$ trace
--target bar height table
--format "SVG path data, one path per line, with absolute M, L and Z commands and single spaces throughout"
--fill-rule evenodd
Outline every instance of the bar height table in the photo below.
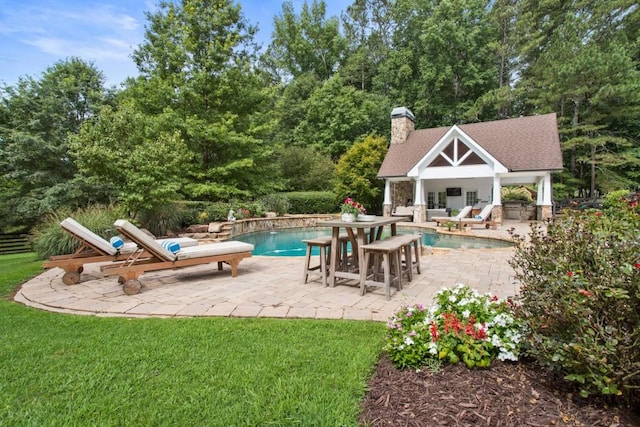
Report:
M 373 221 L 362 221 L 348 222 L 338 219 L 334 220 L 318 221 L 317 226 L 332 228 L 331 254 L 328 286 L 334 287 L 337 278 L 352 279 L 359 280 L 360 276 L 359 271 L 366 267 L 362 265 L 364 258 L 362 253 L 361 246 L 367 243 L 366 238 L 365 230 L 369 229 L 369 241 L 380 240 L 385 226 L 390 226 L 391 235 L 397 235 L 397 222 L 407 221 L 404 217 L 386 217 L 376 216 Z M 339 249 L 338 251 L 340 228 L 345 228 L 351 243 L 354 257 L 357 257 L 358 265 L 358 272 L 337 270 Z

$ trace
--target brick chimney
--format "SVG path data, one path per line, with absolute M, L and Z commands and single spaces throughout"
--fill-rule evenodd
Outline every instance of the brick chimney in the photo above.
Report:
M 391 144 L 404 143 L 408 137 L 409 133 L 415 129 L 415 118 L 413 113 L 405 107 L 395 107 L 391 113 Z

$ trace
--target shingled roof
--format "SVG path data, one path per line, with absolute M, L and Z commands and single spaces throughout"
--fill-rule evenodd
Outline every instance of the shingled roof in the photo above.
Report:
M 499 162 L 512 172 L 525 171 L 550 170 L 554 171 L 563 169 L 562 156 L 555 113 L 550 114 L 460 125 L 458 127 Z M 405 142 L 391 145 L 378 173 L 378 178 L 400 177 L 405 176 L 440 140 L 452 127 L 436 128 L 412 131 Z

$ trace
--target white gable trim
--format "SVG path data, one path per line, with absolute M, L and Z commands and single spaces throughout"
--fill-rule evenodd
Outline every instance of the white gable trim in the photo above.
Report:
M 446 175 L 453 177 L 457 176 L 458 171 L 463 178 L 469 176 L 470 168 L 477 169 L 486 169 L 484 175 L 491 170 L 491 175 L 498 174 L 507 173 L 508 169 L 498 161 L 489 153 L 479 145 L 461 129 L 457 125 L 453 125 L 445 134 L 406 175 L 412 177 L 423 177 L 428 165 L 435 160 L 437 156 L 442 155 L 452 166 L 437 167 L 442 171 L 446 170 Z M 457 158 L 457 143 L 454 147 L 454 160 L 442 152 L 455 139 L 469 147 L 469 151 L 459 158 Z M 461 164 L 472 152 L 478 155 L 487 165 L 461 166 Z

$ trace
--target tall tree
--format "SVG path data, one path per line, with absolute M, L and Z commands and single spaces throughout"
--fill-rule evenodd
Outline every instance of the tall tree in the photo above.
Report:
M 311 146 L 323 153 L 330 155 L 333 159 L 337 159 L 345 153 L 353 144 L 357 140 L 371 133 L 386 134 L 389 130 L 389 113 L 392 109 L 383 97 L 356 89 L 352 86 L 346 85 L 340 76 L 336 75 L 324 83 L 304 104 L 305 115 L 303 119 L 295 128 L 293 133 L 296 146 Z
M 495 39 L 493 28 L 489 25 L 488 12 L 489 0 L 444 0 L 438 2 L 430 16 L 423 22 L 420 40 L 425 48 L 425 56 L 421 57 L 419 67 L 422 83 L 415 108 L 427 117 L 431 122 L 452 123 L 465 121 L 467 113 L 473 105 L 476 99 L 496 86 L 497 69 L 493 54 L 489 47 Z
M 625 171 L 638 169 L 640 161 L 637 156 L 637 118 L 640 111 L 640 74 L 635 56 L 635 40 L 629 40 L 625 28 L 626 22 L 635 22 L 640 11 L 634 1 L 624 0 L 605 2 L 586 0 L 556 3 L 554 7 L 543 7 L 535 1 L 525 1 L 520 4 L 521 68 L 521 80 L 518 85 L 528 101 L 530 111 L 555 111 L 559 114 L 567 167 L 581 180 L 580 195 L 595 197 L 597 191 L 638 185 Z
M 489 23 L 495 32 L 496 36 L 487 46 L 493 54 L 495 63 L 497 67 L 497 87 L 481 95 L 476 101 L 474 106 L 468 113 L 469 118 L 475 120 L 489 120 L 499 118 L 516 117 L 522 113 L 521 109 L 522 103 L 518 99 L 517 93 L 513 87 L 517 77 L 517 70 L 516 65 L 518 56 L 516 26 L 518 0 L 497 0 L 492 3 L 488 17 Z
M 117 190 L 118 199 L 128 211 L 131 217 L 148 212 L 152 212 L 179 198 L 189 167 L 190 155 L 178 131 L 167 131 L 164 115 L 149 116 L 138 111 L 127 101 L 122 101 L 116 111 L 110 107 L 103 108 L 98 117 L 86 123 L 79 134 L 70 138 L 70 146 L 73 154 L 77 159 L 80 174 L 88 179 L 96 179 L 108 184 Z
M 141 73 L 141 78 L 130 82 L 128 96 L 134 99 L 139 109 L 148 114 L 162 113 L 173 118 L 167 121 L 168 131 L 177 129 L 192 154 L 191 176 L 183 192 L 190 198 L 213 199 L 264 193 L 274 188 L 260 176 L 272 173 L 275 166 L 271 160 L 272 149 L 263 142 L 262 137 L 268 124 L 267 116 L 260 113 L 267 109 L 269 99 L 260 75 L 254 69 L 256 49 L 253 39 L 256 30 L 243 17 L 240 6 L 229 0 L 211 2 L 201 0 L 161 1 L 157 12 L 147 15 L 150 23 L 145 34 L 145 40 L 134 52 L 133 57 Z
M 498 77 L 497 63 L 489 45 L 496 40 L 496 32 L 488 21 L 489 0 L 399 0 L 395 5 L 393 13 L 397 26 L 393 36 L 393 49 L 378 75 L 374 79 L 374 90 L 387 94 L 396 104 L 412 106 L 419 127 L 428 127 L 465 121 L 477 98 L 497 86 Z
M 276 101 L 274 107 L 274 113 L 277 124 L 274 128 L 274 134 L 271 140 L 278 141 L 284 148 L 294 144 L 296 141 L 293 130 L 305 119 L 306 111 L 305 102 L 313 95 L 315 91 L 322 87 L 322 82 L 314 73 L 307 73 L 297 77 L 281 87 L 281 92 Z
M 65 205 L 83 205 L 96 193 L 83 191 L 84 182 L 73 182 L 77 169 L 68 152 L 67 136 L 77 133 L 84 122 L 96 114 L 99 107 L 108 100 L 108 94 L 104 87 L 105 77 L 95 66 L 78 58 L 71 58 L 58 62 L 44 72 L 39 80 L 28 77 L 20 78 L 15 86 L 5 87 L 0 108 L 0 166 L 3 172 L 0 193 L 3 195 L 0 210 L 4 224 L 30 226 L 44 213 Z
M 371 90 L 373 78 L 377 72 L 380 64 L 387 59 L 391 46 L 391 37 L 395 24 L 392 17 L 392 10 L 393 2 L 389 0 L 355 0 L 342 15 L 343 26 L 347 43 L 347 56 L 339 72 L 347 82 L 362 90 Z
M 325 80 L 335 73 L 342 60 L 345 49 L 345 41 L 340 32 L 339 21 L 337 17 L 326 18 L 326 3 L 322 0 L 313 0 L 310 7 L 305 0 L 300 15 L 296 15 L 292 1 L 285 1 L 282 5 L 282 13 L 274 18 L 274 28 L 271 41 L 263 58 L 263 63 L 282 79 L 288 80 L 307 73 L 312 73 L 318 76 L 321 80 Z
M 380 94 L 390 99 L 393 105 L 403 105 L 410 106 L 414 111 L 419 121 L 418 126 L 426 126 L 421 119 L 422 114 L 416 107 L 422 81 L 419 71 L 420 58 L 425 55 L 425 48 L 420 41 L 422 30 L 421 25 L 432 13 L 434 0 L 397 0 L 390 10 L 392 19 L 389 50 L 387 56 L 380 64 L 376 73 L 372 79 L 373 92 Z

